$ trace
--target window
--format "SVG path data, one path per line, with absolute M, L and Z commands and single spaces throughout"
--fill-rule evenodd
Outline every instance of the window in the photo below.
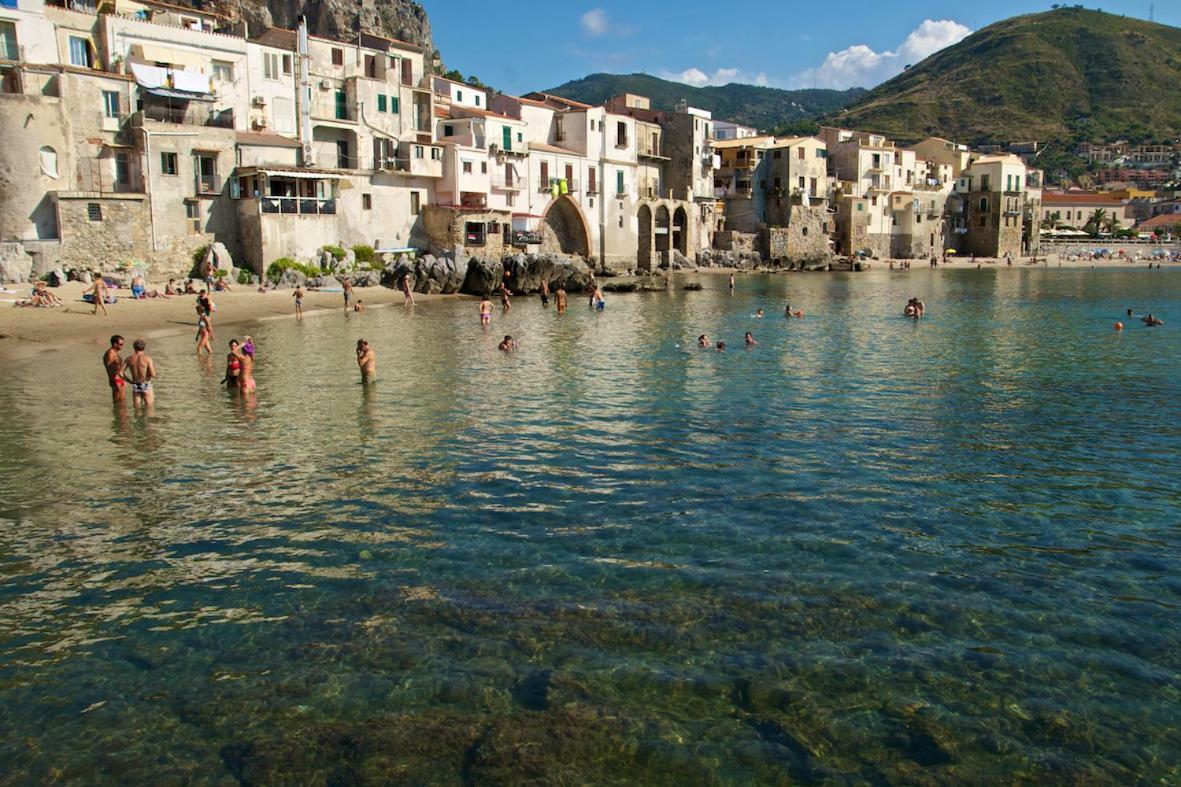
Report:
M 523 133 L 521 132 L 517 132 L 517 141 L 518 143 L 523 142 Z
M 92 63 L 91 59 L 90 46 L 89 41 L 84 38 L 69 36 L 69 50 L 70 64 L 74 66 L 83 67 L 90 67 Z
M 481 104 L 481 96 L 477 94 L 474 97 L 475 104 L 478 108 Z
M 457 90 L 456 93 L 456 101 L 458 102 L 462 102 L 463 98 L 463 94 L 461 90 Z
M 212 75 L 215 80 L 224 83 L 229 83 L 233 82 L 233 65 L 227 62 L 214 60 L 212 63 Z
M 617 133 L 616 148 L 626 148 L 628 144 L 627 131 L 627 127 L 625 122 L 617 122 Z
M 362 194 L 362 210 L 372 210 L 372 194 Z
M 399 114 L 400 109 L 399 104 L 399 98 L 395 96 L 389 96 L 390 112 L 394 114 Z
M 199 154 L 194 154 L 194 165 L 197 181 L 197 193 L 202 194 L 215 194 L 220 192 L 220 186 L 217 176 L 217 157 L 213 154 Z
M 161 152 L 161 173 L 165 175 L 178 175 L 178 158 L 176 152 Z
M 805 178 L 801 175 L 798 179 L 798 187 L 801 191 L 805 189 Z
M 59 177 L 58 160 L 58 155 L 52 146 L 42 146 L 39 150 L 38 154 L 40 166 L 42 173 L 49 177 L 56 179 Z
M 272 99 L 272 114 L 275 125 L 275 130 L 280 133 L 293 133 L 295 128 L 294 101 L 290 98 L 280 97 L 276 97 Z
M 195 199 L 187 199 L 185 202 L 185 215 L 187 222 L 187 228 L 190 235 L 201 234 L 201 219 L 199 205 Z
M 465 222 L 465 245 L 477 246 L 481 246 L 485 244 L 486 232 L 486 224 L 479 222 Z
M 616 193 L 621 196 L 625 194 L 625 174 L 623 170 L 617 170 L 616 175 Z
M 130 164 L 128 154 L 121 153 L 116 155 L 115 162 L 115 180 L 117 184 L 125 186 L 130 183 Z
M 364 63 L 365 73 L 368 78 L 376 79 L 377 75 L 376 63 L 377 61 L 376 56 L 367 54 L 364 57 Z
M 424 159 L 424 150 L 423 146 L 414 146 L 414 159 Z
M 801 233 L 802 237 L 807 237 L 808 233 L 808 227 L 804 226 L 803 228 L 802 226 Z
M 284 54 L 282 57 L 282 73 L 285 75 L 292 75 L 292 55 L 288 54 Z
M 979 211 L 982 213 L 987 213 L 989 210 L 989 203 L 988 198 L 984 197 L 979 200 Z
M 17 41 L 15 23 L 7 21 L 0 21 L 0 58 L 11 60 L 20 60 L 19 51 Z
M 544 161 L 540 163 L 540 175 L 539 179 L 540 185 L 543 190 L 549 188 L 549 163 Z
M 594 167 L 589 167 L 587 173 L 588 177 L 587 194 L 593 194 L 597 193 L 597 185 L 596 181 L 597 177 L 597 169 Z
M 482 162 L 481 163 L 481 173 L 483 174 L 487 174 L 488 172 L 488 165 L 486 161 Z
M 104 116 L 107 118 L 118 118 L 120 113 L 120 97 L 118 91 L 109 91 L 103 90 L 102 95 L 104 110 Z
M 101 206 L 99 203 L 88 203 L 87 209 L 88 215 L 88 220 L 93 221 L 103 221 Z
M 817 158 L 824 159 L 827 157 L 827 151 L 824 149 L 816 149 L 815 153 Z
M 804 146 L 797 149 L 798 153 L 797 159 L 804 160 L 806 152 Z
M 472 161 L 462 161 L 462 174 L 472 174 L 473 170 Z
M 443 126 L 443 137 L 449 137 L 454 135 L 454 127 L 448 124 Z
M 435 161 L 441 161 L 441 149 L 437 148 L 431 148 L 431 159 Z
M 263 53 L 264 79 L 279 80 L 279 54 L 275 53 Z
M 378 94 L 376 98 L 377 98 L 377 111 L 380 113 L 385 113 L 387 110 L 387 99 L 386 95 Z
M 411 215 L 419 215 L 421 208 L 421 196 L 419 191 L 412 191 L 410 194 L 410 211 Z
M 335 93 L 335 117 L 338 119 L 348 119 L 347 95 L 345 91 L 337 90 Z
M 339 48 L 331 48 L 331 64 L 338 66 L 343 66 L 343 50 Z

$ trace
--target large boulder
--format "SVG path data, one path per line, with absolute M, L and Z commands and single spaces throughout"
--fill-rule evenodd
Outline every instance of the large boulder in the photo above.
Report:
M 468 264 L 465 279 L 460 291 L 466 294 L 487 296 L 499 290 L 504 277 L 504 267 L 501 261 L 481 258 L 472 258 Z
M 33 258 L 20 243 L 5 242 L 0 244 L 0 283 L 21 283 L 28 282 L 33 274 Z
M 214 270 L 224 270 L 228 271 L 235 267 L 233 258 L 225 245 L 220 242 L 214 242 L 207 247 L 202 264 L 203 270 L 205 263 L 211 263 Z
M 466 256 L 461 251 L 438 257 L 428 254 L 416 260 L 412 277 L 415 283 L 415 290 L 424 293 L 435 293 L 452 294 L 460 291 L 466 277 L 468 264 Z
M 304 286 L 307 282 L 307 276 L 300 271 L 290 268 L 283 271 L 282 275 L 279 280 L 275 285 L 277 289 L 291 289 L 300 286 Z
M 561 288 L 576 292 L 585 289 L 593 277 L 591 269 L 580 258 L 541 253 L 543 254 L 518 254 L 504 259 L 505 279 L 510 290 L 516 293 L 534 293 L 540 291 L 543 281 L 551 291 Z
M 381 284 L 381 274 L 377 271 L 369 270 L 355 274 L 349 278 L 354 288 L 363 288 L 377 286 Z

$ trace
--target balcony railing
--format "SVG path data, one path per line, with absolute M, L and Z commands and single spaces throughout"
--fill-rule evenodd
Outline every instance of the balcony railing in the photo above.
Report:
M 524 179 L 517 177 L 509 178 L 502 174 L 493 177 L 492 186 L 495 189 L 509 191 L 521 191 L 524 187 Z
M 267 214 L 325 215 L 336 215 L 335 199 L 327 199 L 303 197 L 278 197 L 264 196 L 259 198 L 260 212 Z
M 197 178 L 197 190 L 199 194 L 220 194 L 222 189 L 222 183 L 220 178 L 215 175 L 199 175 Z

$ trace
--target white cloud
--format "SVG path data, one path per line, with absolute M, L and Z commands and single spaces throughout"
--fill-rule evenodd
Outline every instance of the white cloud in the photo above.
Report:
M 969 28 L 951 20 L 933 20 L 927 19 L 906 37 L 897 50 L 877 52 L 865 44 L 854 45 L 838 52 L 830 52 L 821 65 L 795 75 L 791 81 L 792 87 L 803 88 L 811 87 L 841 89 L 852 87 L 872 87 L 902 72 L 905 66 L 915 64 L 938 51 L 959 42 L 972 32 Z
M 761 72 L 753 76 L 745 73 L 736 68 L 719 68 L 710 74 L 697 67 L 691 67 L 681 72 L 658 71 L 656 75 L 663 79 L 684 83 L 696 87 L 723 85 L 733 83 L 764 85 L 770 84 L 767 75 Z
M 610 23 L 605 11 L 601 8 L 595 8 L 582 15 L 580 19 L 583 29 L 588 35 L 597 36 L 607 33 L 610 28 Z

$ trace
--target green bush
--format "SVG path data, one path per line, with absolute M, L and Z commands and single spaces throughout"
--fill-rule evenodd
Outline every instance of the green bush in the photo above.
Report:
M 201 278 L 201 273 L 200 269 L 209 248 L 209 245 L 202 245 L 194 250 L 191 255 L 192 267 L 190 274 L 190 278 Z
M 218 279 L 224 278 L 229 275 L 230 271 L 226 269 L 218 269 L 214 271 L 214 277 Z
M 360 245 L 354 245 L 352 248 L 357 263 L 372 263 L 375 259 L 375 249 L 371 246 L 362 244 Z
M 240 285 L 247 285 L 251 284 L 252 273 L 247 269 L 238 269 L 237 282 Z
M 334 245 L 324 245 L 322 250 L 328 252 L 339 262 L 346 258 L 346 252 L 342 247 Z
M 283 272 L 290 269 L 296 270 L 309 277 L 315 277 L 322 276 L 323 272 L 320 268 L 304 264 L 285 257 L 274 260 L 268 267 L 266 273 L 266 278 L 273 283 L 277 283 L 282 278 Z

